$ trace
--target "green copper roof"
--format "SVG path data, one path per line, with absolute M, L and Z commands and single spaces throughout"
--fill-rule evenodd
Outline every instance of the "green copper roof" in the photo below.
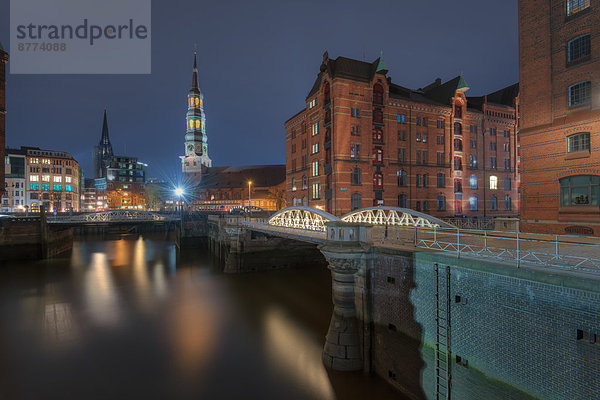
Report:
M 456 90 L 461 90 L 465 91 L 469 89 L 469 87 L 468 85 L 462 76 L 460 76 L 459 82 L 458 82 Z
M 383 56 L 380 56 L 377 66 L 376 71 L 376 72 L 380 73 L 378 72 L 384 73 L 384 74 L 388 72 L 388 69 L 384 61 Z

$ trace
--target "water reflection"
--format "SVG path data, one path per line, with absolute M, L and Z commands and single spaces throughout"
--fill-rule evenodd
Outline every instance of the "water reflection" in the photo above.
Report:
M 84 291 L 87 308 L 89 309 L 89 314 L 95 323 L 105 326 L 114 326 L 119 322 L 120 316 L 119 298 L 113 280 L 112 272 L 108 263 L 107 257 L 105 253 L 93 253 L 90 262 L 89 267 L 85 275 Z
M 314 338 L 295 323 L 279 308 L 274 307 L 265 312 L 264 322 L 266 335 L 265 340 L 270 344 L 268 348 L 269 357 L 279 370 L 298 382 L 312 397 L 322 399 L 335 399 L 334 392 L 326 371 L 321 361 L 322 345 L 315 342 Z
M 225 398 L 328 399 L 363 398 L 372 393 L 373 385 L 381 385 L 381 381 L 360 375 L 353 375 L 347 380 L 334 379 L 324 368 L 321 361 L 321 351 L 331 312 L 330 278 L 328 271 L 314 268 L 232 276 L 222 274 L 207 254 L 197 249 L 177 251 L 175 243 L 149 236 L 114 240 L 89 239 L 76 242 L 71 257 L 34 264 L 14 263 L 0 270 L 0 399 L 111 399 L 115 398 L 172 399 Z M 377 391 L 377 399 L 393 398 Z

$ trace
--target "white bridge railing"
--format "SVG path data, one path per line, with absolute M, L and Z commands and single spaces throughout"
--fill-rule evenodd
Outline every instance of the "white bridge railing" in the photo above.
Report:
M 449 253 L 458 257 L 478 258 L 513 263 L 518 267 L 524 264 L 536 265 L 564 270 L 600 273 L 600 238 L 559 235 L 549 235 L 514 232 L 474 230 L 435 227 L 431 229 L 418 228 L 386 227 L 373 227 L 373 238 L 375 242 L 388 246 L 410 246 Z

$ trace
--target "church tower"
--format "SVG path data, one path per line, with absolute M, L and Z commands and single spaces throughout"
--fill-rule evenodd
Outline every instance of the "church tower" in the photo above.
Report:
M 94 178 L 100 178 L 105 177 L 106 167 L 110 159 L 113 155 L 113 150 L 109 138 L 106 109 L 105 108 L 103 122 L 102 133 L 100 141 L 98 145 L 94 147 L 94 157 L 93 161 L 94 167 Z
M 189 181 L 197 183 L 200 181 L 203 170 L 211 166 L 211 161 L 208 156 L 207 145 L 207 138 L 205 128 L 205 116 L 203 108 L 203 95 L 199 89 L 198 84 L 198 74 L 196 56 L 196 51 L 194 57 L 193 77 L 192 86 L 188 94 L 188 110 L 186 116 L 185 156 L 181 156 L 183 177 Z

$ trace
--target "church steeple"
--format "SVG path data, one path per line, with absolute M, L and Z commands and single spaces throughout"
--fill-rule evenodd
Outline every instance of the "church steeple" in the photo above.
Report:
M 109 135 L 107 119 L 107 111 L 105 107 L 104 112 L 104 114 L 102 132 L 101 139 L 99 143 L 100 146 L 103 147 L 105 146 L 112 156 L 112 147 L 109 139 Z
M 198 72 L 197 65 L 196 50 L 194 53 L 194 62 L 193 73 L 192 90 L 197 89 L 195 90 L 199 90 L 198 87 L 198 78 L 197 76 Z
M 194 57 L 192 85 L 188 93 L 188 110 L 186 116 L 185 155 L 181 157 L 182 161 L 182 170 L 184 174 L 199 181 L 202 173 L 202 169 L 211 166 L 211 161 L 208 155 L 208 151 L 206 131 L 205 125 L 206 121 L 204 110 L 204 98 L 202 93 L 199 88 L 198 79 L 197 52 L 194 52 Z
M 105 107 L 104 113 L 102 131 L 101 138 L 97 146 L 94 147 L 94 177 L 98 178 L 105 177 L 105 169 L 113 155 L 113 151 L 111 143 L 110 143 L 108 126 L 107 119 L 107 111 Z

